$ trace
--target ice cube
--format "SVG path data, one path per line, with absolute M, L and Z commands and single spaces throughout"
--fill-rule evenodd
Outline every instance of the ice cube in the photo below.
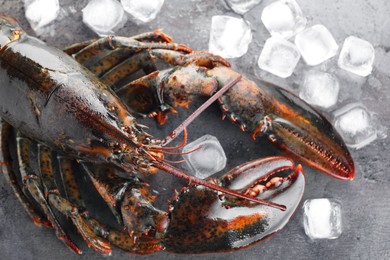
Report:
M 191 169 L 195 176 L 202 179 L 206 178 L 217 172 L 222 170 L 226 165 L 226 156 L 222 147 L 217 138 L 211 135 L 204 135 L 198 139 L 186 145 L 183 149 L 183 153 L 187 152 L 191 153 L 183 156 L 187 164 Z M 190 152 L 191 151 L 197 149 L 197 148 L 202 147 L 196 151 Z
M 342 136 L 347 145 L 353 148 L 359 149 L 377 139 L 377 130 L 379 125 L 373 118 L 373 114 L 368 111 L 366 107 L 359 103 L 354 103 L 346 106 L 334 112 L 334 126 L 339 132 Z
M 341 235 L 342 231 L 341 205 L 338 201 L 324 198 L 316 199 L 306 200 L 303 207 L 304 211 L 304 215 L 303 222 L 306 235 L 313 239 L 336 239 Z
M 262 1 L 263 0 L 226 0 L 227 3 L 233 11 L 239 14 L 243 14 L 247 12 Z
M 105 36 L 115 34 L 115 31 L 123 26 L 127 19 L 124 11 L 122 7 L 118 1 L 114 0 L 91 0 L 86 7 L 82 10 L 83 14 L 83 22 L 91 29 L 100 36 Z
M 308 65 L 317 65 L 332 57 L 336 55 L 338 48 L 338 46 L 335 40 L 327 28 L 322 25 L 318 24 L 304 30 L 296 35 L 295 43 L 301 54 L 304 59 Z
M 271 37 L 266 41 L 263 49 L 260 55 L 258 62 L 258 66 L 262 69 L 283 78 L 289 77 L 293 72 L 300 58 L 300 54 L 298 50 L 294 44 L 282 38 L 276 37 Z
M 220 55 L 225 58 L 234 58 L 239 57 L 245 54 L 252 39 L 252 35 L 251 30 L 249 24 L 242 19 L 229 16 L 221 16 L 217 15 L 212 17 L 211 29 L 210 33 L 209 46 L 209 51 L 216 54 Z
M 272 36 L 279 36 L 284 38 L 288 38 L 294 35 L 305 28 L 307 21 L 302 12 L 299 6 L 295 0 L 279 0 L 265 7 L 262 13 L 261 18 L 264 25 Z
M 338 96 L 339 90 L 339 83 L 337 78 L 331 74 L 321 71 L 315 70 L 311 70 L 304 73 L 304 78 L 299 90 L 299 96 L 308 103 L 319 107 L 328 108 L 336 104 Z
M 146 23 L 154 19 L 155 19 L 163 4 L 164 4 L 164 0 L 121 0 L 121 3 L 125 11 L 130 14 L 133 19 L 132 20 L 138 24 Z
M 371 43 L 365 40 L 352 36 L 345 38 L 345 40 L 338 60 L 338 64 L 340 68 L 364 77 L 369 75 L 372 71 L 372 67 L 374 60 L 375 56 L 375 52 L 374 48 Z
M 31 26 L 32 30 L 38 30 L 43 27 L 47 25 L 56 19 L 59 13 L 60 9 L 59 0 L 25 0 L 25 15 Z

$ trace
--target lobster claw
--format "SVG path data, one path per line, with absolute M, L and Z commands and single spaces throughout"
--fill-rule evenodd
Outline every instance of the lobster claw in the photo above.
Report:
M 335 178 L 345 180 L 353 180 L 355 172 L 353 160 L 343 140 L 328 120 L 311 106 L 288 91 L 266 82 L 263 82 L 259 84 L 266 94 L 264 98 L 266 103 L 265 117 L 263 121 L 255 131 L 253 137 L 260 132 L 268 134 L 269 139 L 281 149 L 294 158 L 310 166 Z
M 286 211 L 252 203 L 247 201 L 227 196 L 219 195 L 214 191 L 201 186 L 185 188 L 171 205 L 169 225 L 162 243 L 168 251 L 179 253 L 194 253 L 217 252 L 233 250 L 245 247 L 269 237 L 284 227 L 297 208 L 303 195 L 305 182 L 301 166 L 294 167 L 294 163 L 290 159 L 283 157 L 270 157 L 249 162 L 233 169 L 219 179 L 209 179 L 209 181 L 216 181 L 225 187 L 255 197 L 268 200 L 276 203 L 283 204 L 287 207 Z M 295 169 L 292 173 L 285 175 L 280 174 L 290 169 Z

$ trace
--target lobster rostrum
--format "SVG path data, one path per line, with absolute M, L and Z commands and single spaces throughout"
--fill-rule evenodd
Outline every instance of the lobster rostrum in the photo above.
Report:
M 295 211 L 302 197 L 305 183 L 300 164 L 296 167 L 292 160 L 284 157 L 271 157 L 252 161 L 236 167 L 221 177 L 199 180 L 168 164 L 163 155 L 179 147 L 167 147 L 168 139 L 158 140 L 144 131 L 144 127 L 136 122 L 135 114 L 154 116 L 162 124 L 175 106 L 186 106 L 195 95 L 211 95 L 224 85 L 238 78 L 238 74 L 229 68 L 229 63 L 220 57 L 207 53 L 193 52 L 186 46 L 174 43 L 170 37 L 159 31 L 147 33 L 132 37 L 109 37 L 84 42 L 68 47 L 64 52 L 48 46 L 39 40 L 26 34 L 12 17 L 0 16 L 0 76 L 1 158 L 2 170 L 25 209 L 38 226 L 54 227 L 58 238 L 77 254 L 82 252 L 70 239 L 55 216 L 54 209 L 68 217 L 89 245 L 103 254 L 110 254 L 111 244 L 131 253 L 148 254 L 164 249 L 174 252 L 192 253 L 227 251 L 246 247 L 268 237 L 282 228 Z M 219 99 L 224 115 L 239 124 L 242 130 L 250 132 L 254 138 L 260 134 L 267 134 L 272 141 L 295 157 L 315 168 L 341 179 L 352 179 L 354 173 L 353 162 L 343 142 L 327 120 L 304 102 L 288 92 L 265 83 L 260 84 L 261 88 L 247 78 L 243 78 Z M 125 230 L 108 227 L 87 212 L 74 176 L 75 165 L 80 165 L 83 173 L 88 175 L 120 224 Z M 155 173 L 158 169 L 188 180 L 189 185 L 176 193 L 166 212 L 153 207 L 154 197 L 149 189 L 149 185 L 140 179 L 143 174 Z M 65 193 L 58 190 L 53 165 L 57 165 L 65 185 Z M 142 68 L 149 75 L 127 83 L 127 77 Z M 174 66 L 164 71 L 156 71 L 155 58 Z M 32 146 L 38 146 L 38 170 L 34 169 L 31 157 Z M 17 156 L 12 151 L 12 144 L 16 142 Z M 18 182 L 17 172 L 22 175 L 22 184 Z M 30 202 L 30 198 L 37 202 L 38 208 Z M 57 164 L 52 158 L 57 154 Z

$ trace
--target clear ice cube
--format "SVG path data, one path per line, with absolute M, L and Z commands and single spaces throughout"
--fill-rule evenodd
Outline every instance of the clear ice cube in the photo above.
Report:
M 115 34 L 115 31 L 120 28 L 124 25 L 127 19 L 124 11 L 121 5 L 118 1 L 114 0 L 91 0 L 87 5 L 82 11 L 83 15 L 83 22 L 91 29 L 100 36 L 105 36 Z
M 377 130 L 380 126 L 378 122 L 373 118 L 373 114 L 368 111 L 366 107 L 359 103 L 354 103 L 346 106 L 334 112 L 334 125 L 341 135 L 348 146 L 358 149 L 370 143 L 376 139 L 378 134 Z
M 43 27 L 47 25 L 56 19 L 59 13 L 60 9 L 59 0 L 25 0 L 25 14 L 26 18 L 29 22 L 33 30 L 38 30 Z
M 303 207 L 304 211 L 303 219 L 304 229 L 307 236 L 312 239 L 336 239 L 341 235 L 342 231 L 341 205 L 338 201 L 324 198 L 307 200 L 306 200 Z
M 233 11 L 239 14 L 243 14 L 247 12 L 262 1 L 263 0 L 226 0 L 227 3 Z
M 288 38 L 294 35 L 305 28 L 307 21 L 302 12 L 299 6 L 295 0 L 279 0 L 265 7 L 262 13 L 261 18 L 264 25 L 272 36 L 279 36 L 284 38 Z
M 300 54 L 298 50 L 294 44 L 282 38 L 276 37 L 272 37 L 266 40 L 263 50 L 260 55 L 258 62 L 258 66 L 262 69 L 283 78 L 289 77 L 293 72 L 300 58 Z
M 222 16 L 218 15 L 212 17 L 211 29 L 210 33 L 209 46 L 209 51 L 215 54 L 217 54 L 225 58 L 234 58 L 239 57 L 245 54 L 252 39 L 252 35 L 251 30 L 249 24 L 242 19 L 229 16 Z
M 301 54 L 304 59 L 308 65 L 317 65 L 332 57 L 336 55 L 338 49 L 338 45 L 332 35 L 326 27 L 322 25 L 318 24 L 304 30 L 296 35 L 295 43 Z
M 191 153 L 183 156 L 187 164 L 196 177 L 203 179 L 208 177 L 215 173 L 220 171 L 225 168 L 226 164 L 226 156 L 224 151 L 222 147 L 217 138 L 211 135 L 204 135 L 198 139 L 188 144 L 183 148 L 182 153 L 189 152 Z M 200 147 L 202 147 L 196 151 L 192 151 Z
M 350 36 L 345 39 L 338 61 L 338 64 L 340 68 L 364 77 L 369 75 L 372 71 L 372 67 L 375 57 L 375 50 L 371 43 L 367 41 L 353 36 Z
M 164 0 L 121 0 L 121 3 L 124 9 L 127 13 L 131 15 L 132 20 L 138 24 L 146 23 L 154 19 L 155 19 L 161 8 L 164 3 Z
M 336 104 L 338 98 L 339 88 L 339 83 L 337 78 L 331 74 L 326 72 L 315 70 L 311 70 L 304 73 L 304 78 L 299 90 L 299 96 L 308 103 L 317 106 L 324 108 L 328 108 Z

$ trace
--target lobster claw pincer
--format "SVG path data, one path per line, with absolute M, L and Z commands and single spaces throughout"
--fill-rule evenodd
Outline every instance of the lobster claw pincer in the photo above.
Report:
M 166 250 L 179 253 L 197 253 L 227 251 L 243 248 L 267 238 L 284 227 L 297 208 L 303 195 L 305 182 L 301 166 L 295 167 L 293 161 L 284 157 L 270 157 L 268 158 L 255 160 L 236 167 L 218 179 L 209 179 L 209 181 L 217 181 L 222 186 L 250 196 L 265 199 L 277 203 L 285 205 L 288 209 L 285 211 L 253 203 L 228 196 L 223 196 L 212 190 L 200 186 L 184 188 L 172 205 L 169 215 L 170 222 L 162 242 Z M 293 173 L 286 174 L 286 170 L 293 170 Z
M 263 81 L 259 85 L 266 95 L 263 96 L 265 105 L 265 116 L 262 122 L 252 134 L 253 138 L 260 132 L 267 134 L 269 138 L 272 142 L 291 156 L 304 163 L 335 178 L 345 180 L 353 180 L 355 171 L 353 160 L 344 142 L 341 137 L 327 119 L 312 107 L 288 91 Z

